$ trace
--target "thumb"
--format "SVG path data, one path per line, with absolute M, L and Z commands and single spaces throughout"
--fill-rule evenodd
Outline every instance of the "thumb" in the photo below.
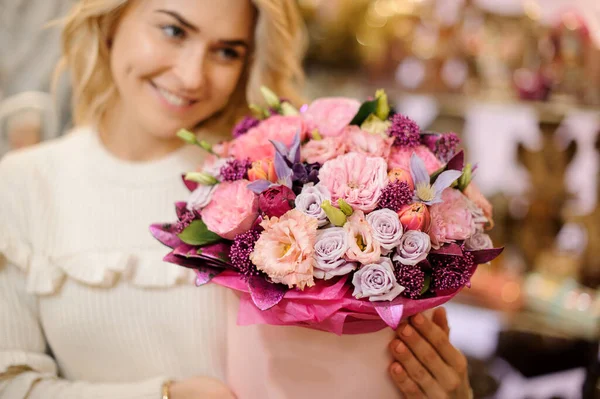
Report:
M 433 314 L 432 317 L 432 321 L 437 325 L 448 335 L 449 335 L 450 329 L 448 323 L 446 310 L 444 307 L 440 307 L 435 309 Z

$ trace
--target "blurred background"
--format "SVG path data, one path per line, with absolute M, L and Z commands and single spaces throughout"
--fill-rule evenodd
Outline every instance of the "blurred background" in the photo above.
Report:
M 496 224 L 491 234 L 496 244 L 506 246 L 505 254 L 491 265 L 481 265 L 469 289 L 465 289 L 448 307 L 452 341 L 470 358 L 472 384 L 477 398 L 600 398 L 599 326 L 600 314 L 600 215 L 599 196 L 600 110 L 600 0 L 298 0 L 309 29 L 310 43 L 306 66 L 308 78 L 307 98 L 338 95 L 365 98 L 384 87 L 396 109 L 417 121 L 422 129 L 458 133 L 471 161 L 479 166 L 475 180 L 494 205 Z M 55 137 L 69 126 L 69 84 L 60 81 L 56 97 L 49 94 L 54 66 L 60 51 L 57 29 L 43 30 L 45 23 L 63 15 L 76 0 L 14 0 L 0 2 L 0 158 L 4 152 Z

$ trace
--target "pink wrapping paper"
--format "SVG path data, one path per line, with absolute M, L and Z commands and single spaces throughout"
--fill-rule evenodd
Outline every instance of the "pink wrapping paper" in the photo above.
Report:
M 423 311 L 442 305 L 454 297 L 458 291 L 437 297 L 417 300 L 400 297 L 391 302 L 370 302 L 366 300 L 359 300 L 352 297 L 351 287 L 346 282 L 346 278 L 331 281 L 318 281 L 316 286 L 302 292 L 295 290 L 289 290 L 278 304 L 267 310 L 258 309 L 250 296 L 248 286 L 239 276 L 236 272 L 226 271 L 213 279 L 212 282 L 232 289 L 240 294 L 240 301 L 237 322 L 241 327 L 256 324 L 265 324 L 277 326 L 293 326 L 309 328 L 333 333 L 337 335 L 350 334 L 363 334 L 377 332 L 388 326 L 397 327 L 401 320 Z

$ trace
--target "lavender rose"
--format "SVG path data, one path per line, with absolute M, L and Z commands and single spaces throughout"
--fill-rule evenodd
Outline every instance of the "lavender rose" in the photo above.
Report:
M 465 241 L 465 245 L 468 250 L 480 250 L 493 248 L 493 244 L 490 236 L 486 234 L 481 232 L 477 232 Z
M 420 231 L 414 230 L 410 230 L 403 235 L 397 248 L 393 260 L 404 265 L 415 265 L 424 260 L 425 260 L 431 248 L 431 241 L 429 235 Z
M 328 222 L 327 216 L 321 206 L 324 200 L 331 200 L 331 196 L 329 190 L 324 186 L 319 184 L 315 185 L 309 183 L 304 186 L 300 194 L 296 198 L 296 209 L 308 215 L 317 219 L 319 227 L 325 226 Z
M 372 212 L 365 217 L 367 221 L 373 229 L 373 236 L 379 243 L 381 247 L 383 256 L 389 253 L 397 247 L 400 242 L 403 233 L 403 229 L 397 213 L 389 209 L 381 209 Z
M 355 288 L 352 295 L 358 299 L 368 297 L 370 301 L 390 301 L 397 297 L 405 288 L 398 284 L 394 275 L 394 271 L 392 263 L 389 258 L 380 258 L 379 262 L 365 265 L 354 274 L 352 282 Z
M 356 269 L 358 264 L 353 262 L 349 262 L 343 257 L 348 249 L 348 238 L 344 229 L 340 227 L 332 227 L 322 230 L 320 230 L 315 244 L 315 251 L 313 257 L 314 260 L 313 265 L 314 266 L 313 273 L 314 277 L 327 280 L 333 277 L 347 274 Z
M 198 211 L 207 206 L 211 202 L 215 189 L 218 185 L 204 185 L 200 184 L 191 194 L 187 202 L 186 208 L 190 211 Z

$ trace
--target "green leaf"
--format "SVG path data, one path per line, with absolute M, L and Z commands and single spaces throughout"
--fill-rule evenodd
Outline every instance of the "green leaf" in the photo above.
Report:
M 423 288 L 420 293 L 420 295 L 422 295 L 426 293 L 429 290 L 431 282 L 431 275 L 428 273 L 425 274 L 425 279 Z
M 216 234 L 210 231 L 202 220 L 195 220 L 186 228 L 178 236 L 183 242 L 189 245 L 200 246 L 209 244 L 217 242 L 223 239 Z
M 374 99 L 376 100 L 368 101 L 364 102 L 360 107 L 357 113 L 354 117 L 350 123 L 350 125 L 355 125 L 359 126 L 372 114 L 376 112 L 378 103 L 379 103 L 378 99 Z
M 463 174 L 461 175 L 457 181 L 457 187 L 461 192 L 464 191 L 471 182 L 473 176 L 472 171 L 472 166 L 471 164 L 467 164 L 463 170 Z

